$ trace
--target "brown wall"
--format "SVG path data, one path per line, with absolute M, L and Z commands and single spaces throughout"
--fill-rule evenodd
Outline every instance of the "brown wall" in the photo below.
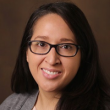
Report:
M 38 5 L 46 2 L 55 1 L 55 0 L 0 0 L 0 103 L 10 94 L 12 93 L 10 87 L 10 82 L 11 76 L 15 63 L 20 43 L 24 29 L 24 28 L 29 17 L 31 13 L 32 13 L 36 6 L 38 6 Z M 101 62 L 106 74 L 109 76 L 109 81 L 110 75 L 110 30 L 110 0 L 70 0 L 72 1 L 78 6 L 80 7 L 85 14 L 91 26 L 96 38 L 99 48 Z

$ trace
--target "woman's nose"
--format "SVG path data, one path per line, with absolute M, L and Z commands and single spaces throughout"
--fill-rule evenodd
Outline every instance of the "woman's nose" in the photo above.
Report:
M 56 48 L 51 48 L 50 52 L 47 54 L 45 60 L 48 64 L 53 65 L 60 64 L 61 63 L 60 58 L 60 57 L 57 53 L 55 49 Z

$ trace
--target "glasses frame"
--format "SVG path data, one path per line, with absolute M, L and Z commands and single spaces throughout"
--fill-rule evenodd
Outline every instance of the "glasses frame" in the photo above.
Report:
M 80 46 L 73 43 L 63 43 L 54 45 L 44 41 L 36 40 L 31 40 L 33 41 L 28 41 L 28 45 L 31 52 L 38 55 L 45 55 L 49 53 L 51 49 L 51 48 L 55 48 L 55 52 L 56 51 L 58 55 L 65 57 L 74 57 L 77 53 L 80 48 Z M 61 46 L 63 44 L 68 44 L 76 46 L 76 53 L 74 55 L 70 56 L 61 55 L 57 50 L 57 48 L 60 44 Z M 50 50 L 49 48 L 48 52 L 42 54 L 33 52 L 31 48 L 31 46 L 32 42 L 36 42 L 37 41 L 46 43 L 50 46 Z

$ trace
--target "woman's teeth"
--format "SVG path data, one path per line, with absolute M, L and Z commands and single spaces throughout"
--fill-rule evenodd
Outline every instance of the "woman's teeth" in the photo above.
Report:
M 53 75 L 60 73 L 58 72 L 53 72 L 43 69 L 44 72 L 48 74 Z

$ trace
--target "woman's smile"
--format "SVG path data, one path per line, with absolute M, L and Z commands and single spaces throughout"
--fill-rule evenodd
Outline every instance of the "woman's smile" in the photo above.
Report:
M 53 69 L 45 69 L 43 68 L 41 69 L 43 74 L 45 78 L 49 79 L 53 79 L 59 77 L 61 75 L 61 71 Z

